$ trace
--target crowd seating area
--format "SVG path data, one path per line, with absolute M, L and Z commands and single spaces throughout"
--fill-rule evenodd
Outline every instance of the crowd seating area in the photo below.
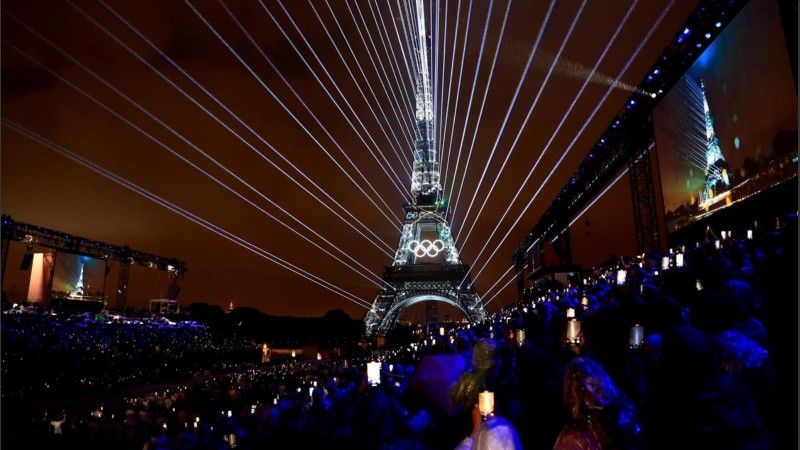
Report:
M 667 253 L 626 258 L 596 270 L 575 286 L 542 284 L 531 302 L 514 303 L 480 324 L 448 326 L 444 337 L 436 330 L 411 345 L 383 347 L 362 354 L 324 360 L 296 359 L 252 365 L 242 356 L 259 352 L 258 345 L 218 334 L 199 323 L 172 323 L 157 317 L 141 320 L 88 317 L 54 318 L 46 313 L 5 311 L 2 317 L 3 361 L 3 443 L 19 448 L 221 449 L 225 448 L 462 449 L 479 428 L 473 413 L 478 389 L 494 393 L 494 415 L 507 421 L 518 441 L 504 448 L 532 449 L 577 448 L 645 449 L 676 448 L 776 449 L 797 447 L 797 215 L 781 221 L 777 229 L 759 230 L 753 235 L 708 233 Z M 107 386 L 108 398 L 71 407 L 49 406 L 45 399 L 86 384 Z M 369 361 L 381 362 L 380 384 L 368 383 L 366 369 Z M 156 390 L 132 388 L 155 382 L 171 382 Z

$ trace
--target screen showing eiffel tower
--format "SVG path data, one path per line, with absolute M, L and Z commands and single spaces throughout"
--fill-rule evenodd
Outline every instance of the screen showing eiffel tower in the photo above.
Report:
M 103 301 L 106 264 L 105 260 L 58 251 L 54 263 L 51 293 L 51 299 L 85 300 L 94 301 Z
M 653 112 L 659 169 L 668 233 L 716 213 L 797 176 L 797 94 L 776 0 L 751 0 L 717 38 L 713 40 L 694 64 L 656 107 Z M 687 35 L 694 31 L 687 28 L 682 33 Z M 657 72 L 648 76 L 657 77 Z

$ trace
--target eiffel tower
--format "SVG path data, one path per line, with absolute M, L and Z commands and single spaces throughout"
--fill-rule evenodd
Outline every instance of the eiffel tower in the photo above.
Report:
M 730 185 L 727 165 L 719 144 L 713 125 L 713 120 L 705 93 L 705 85 L 701 80 L 700 85 L 703 103 L 704 111 L 706 135 L 705 156 L 706 165 L 705 172 L 705 181 L 704 188 L 699 197 L 701 208 L 706 208 L 728 196 L 729 198 L 729 189 Z
M 82 297 L 84 294 L 84 286 L 83 282 L 84 278 L 84 271 L 85 263 L 81 263 L 80 273 L 73 293 L 72 294 L 73 297 Z
M 392 265 L 384 267 L 383 282 L 371 308 L 364 318 L 366 336 L 371 338 L 389 331 L 403 311 L 416 303 L 428 301 L 444 302 L 458 309 L 472 322 L 480 322 L 486 319 L 487 314 L 471 282 L 468 266 L 462 263 L 447 220 L 448 205 L 442 195 L 436 150 L 433 139 L 433 113 L 426 40 L 423 0 L 416 0 L 419 47 L 419 71 L 416 84 L 416 107 L 415 116 L 418 135 L 415 145 L 411 191 L 411 203 L 404 205 L 405 216 L 402 232 Z

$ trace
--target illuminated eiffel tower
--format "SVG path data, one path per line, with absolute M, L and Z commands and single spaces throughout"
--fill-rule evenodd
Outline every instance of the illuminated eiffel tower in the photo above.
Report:
M 83 282 L 84 278 L 84 268 L 85 264 L 81 263 L 80 273 L 72 296 L 77 297 L 82 297 L 84 294 L 84 286 Z
M 419 47 L 419 71 L 416 84 L 416 124 L 418 135 L 415 147 L 411 188 L 412 203 L 404 205 L 405 218 L 399 243 L 392 265 L 384 267 L 383 282 L 371 308 L 364 318 L 366 336 L 373 337 L 388 332 L 405 309 L 419 302 L 432 301 L 444 302 L 458 309 L 472 322 L 480 322 L 486 319 L 486 312 L 471 282 L 468 266 L 462 263 L 447 221 L 448 203 L 443 199 L 435 145 L 433 139 L 433 113 L 426 40 L 423 0 L 416 0 Z
M 706 161 L 704 190 L 700 193 L 700 207 L 705 208 L 724 199 L 729 199 L 730 192 L 729 190 L 730 184 L 728 176 L 727 165 L 720 147 L 719 142 L 714 129 L 713 120 L 705 93 L 705 86 L 702 80 L 700 84 L 704 110 L 706 135 L 705 161 Z

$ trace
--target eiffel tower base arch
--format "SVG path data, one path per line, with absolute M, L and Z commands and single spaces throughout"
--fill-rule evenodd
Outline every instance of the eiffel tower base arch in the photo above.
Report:
M 378 335 L 384 335 L 390 331 L 405 310 L 418 303 L 429 301 L 435 301 L 448 304 L 460 311 L 471 323 L 478 323 L 486 320 L 486 313 L 474 288 L 460 289 L 455 287 L 453 283 L 438 281 L 412 281 L 395 285 L 391 283 L 385 283 L 378 294 L 372 307 L 365 317 L 365 326 L 366 336 L 372 338 Z

